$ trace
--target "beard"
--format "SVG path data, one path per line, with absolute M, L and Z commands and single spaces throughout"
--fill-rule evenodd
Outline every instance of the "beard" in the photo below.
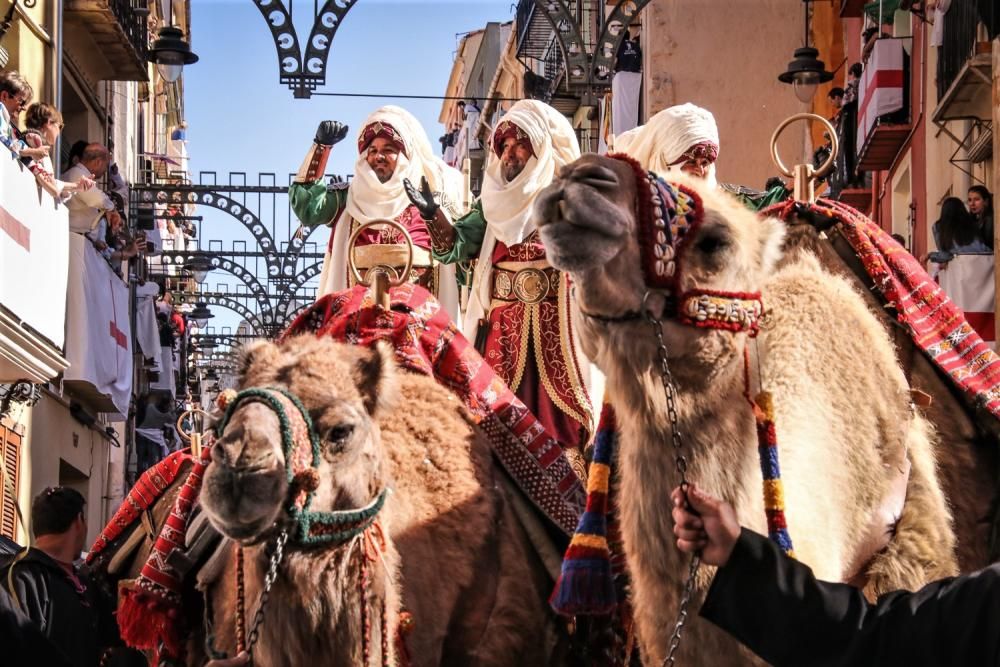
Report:
M 513 162 L 511 163 L 502 165 L 502 172 L 505 179 L 508 183 L 514 180 L 524 169 L 526 165 L 524 162 Z

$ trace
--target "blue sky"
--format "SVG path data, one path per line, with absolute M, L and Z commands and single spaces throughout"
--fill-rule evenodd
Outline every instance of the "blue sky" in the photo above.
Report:
M 373 110 L 388 103 L 403 105 L 423 123 L 434 147 L 444 128 L 437 123 L 441 100 L 397 100 L 386 98 L 345 98 L 316 96 L 308 100 L 294 99 L 290 90 L 280 84 L 277 54 L 267 24 L 251 0 L 192 0 L 191 48 L 201 57 L 198 63 L 185 69 L 185 111 L 192 176 L 197 182 L 198 171 L 217 171 L 222 182 L 229 171 L 244 171 L 252 181 L 258 172 L 274 172 L 281 185 L 298 168 L 321 120 L 332 119 L 347 123 L 351 129 L 348 139 L 335 147 L 327 170 L 332 173 L 349 173 L 357 156 L 352 141 L 360 123 Z M 334 37 L 328 63 L 326 91 L 431 95 L 443 95 L 461 34 L 483 27 L 487 22 L 511 20 L 514 7 L 512 0 L 442 0 L 435 2 L 411 0 L 357 0 Z M 204 217 L 203 239 L 251 240 L 235 220 L 212 210 L 199 210 Z M 239 317 L 216 308 L 215 326 L 237 326 Z M 296 0 L 293 10 L 311 19 L 312 0 Z M 208 279 L 210 284 L 235 281 L 216 272 Z M 285 204 L 279 202 L 278 220 L 285 221 Z M 325 246 L 325 230 L 311 237 Z M 300 39 L 309 26 L 297 26 Z

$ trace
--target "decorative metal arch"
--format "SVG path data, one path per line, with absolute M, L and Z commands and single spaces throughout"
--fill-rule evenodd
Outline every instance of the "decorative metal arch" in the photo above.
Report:
M 295 299 L 298 290 L 304 286 L 311 279 L 320 274 L 322 267 L 322 260 L 300 270 L 289 284 L 277 306 L 278 312 L 284 312 Z
M 294 0 L 253 0 L 267 22 L 278 54 L 280 82 L 291 89 L 295 98 L 309 99 L 318 86 L 325 84 L 327 63 L 333 38 L 350 9 L 356 4 L 357 0 L 326 0 L 315 13 L 309 37 L 304 46 L 304 52 L 293 23 L 291 10 Z
M 203 301 L 210 306 L 219 306 L 235 312 L 248 322 L 253 330 L 262 337 L 268 337 L 268 332 L 274 328 L 273 315 L 259 315 L 253 312 L 246 306 L 228 294 L 215 292 L 175 292 L 174 296 L 182 303 L 194 303 Z
M 245 269 L 238 263 L 227 258 L 221 253 L 217 253 L 201 251 L 194 252 L 180 251 L 163 251 L 160 256 L 164 264 L 168 266 L 172 264 L 178 267 L 182 267 L 194 257 L 201 256 L 207 258 L 215 269 L 228 273 L 245 285 L 248 290 L 247 297 L 253 298 L 263 311 L 270 307 L 267 289 L 257 279 L 252 272 Z
M 563 0 L 533 0 L 536 10 L 541 12 L 551 25 L 563 56 L 566 76 L 570 88 L 590 93 L 598 89 L 610 87 L 613 69 L 618 49 L 624 37 L 624 29 L 651 0 L 618 0 L 607 18 L 594 50 L 590 51 L 582 36 L 582 31 L 579 24 Z
M 254 212 L 224 193 L 224 188 L 215 189 L 211 186 L 177 185 L 163 185 L 141 188 L 141 202 L 148 204 L 154 203 L 183 205 L 191 204 L 211 207 L 224 212 L 240 222 L 249 232 L 261 249 L 266 263 L 269 276 L 275 279 L 281 275 L 283 263 L 276 246 L 274 238 L 266 226 Z M 269 188 L 273 194 L 287 192 L 287 188 Z

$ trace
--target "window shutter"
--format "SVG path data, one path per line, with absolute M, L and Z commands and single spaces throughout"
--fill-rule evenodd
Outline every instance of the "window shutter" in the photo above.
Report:
M 22 441 L 22 437 L 7 427 L 8 423 L 0 423 L 0 452 L 2 459 L 3 472 L 0 476 L 2 487 L 0 494 L 0 534 L 17 542 L 18 517 L 17 519 L 16 495 L 19 483 L 20 458 Z

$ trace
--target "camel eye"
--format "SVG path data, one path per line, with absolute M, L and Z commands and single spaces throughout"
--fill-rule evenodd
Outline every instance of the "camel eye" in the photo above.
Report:
M 350 424 L 341 424 L 331 428 L 327 433 L 325 437 L 326 441 L 336 446 L 343 446 L 353 433 L 354 429 L 354 426 Z
M 709 232 L 697 241 L 696 248 L 702 253 L 708 255 L 714 254 L 726 249 L 730 244 L 730 240 L 725 234 L 714 232 Z

